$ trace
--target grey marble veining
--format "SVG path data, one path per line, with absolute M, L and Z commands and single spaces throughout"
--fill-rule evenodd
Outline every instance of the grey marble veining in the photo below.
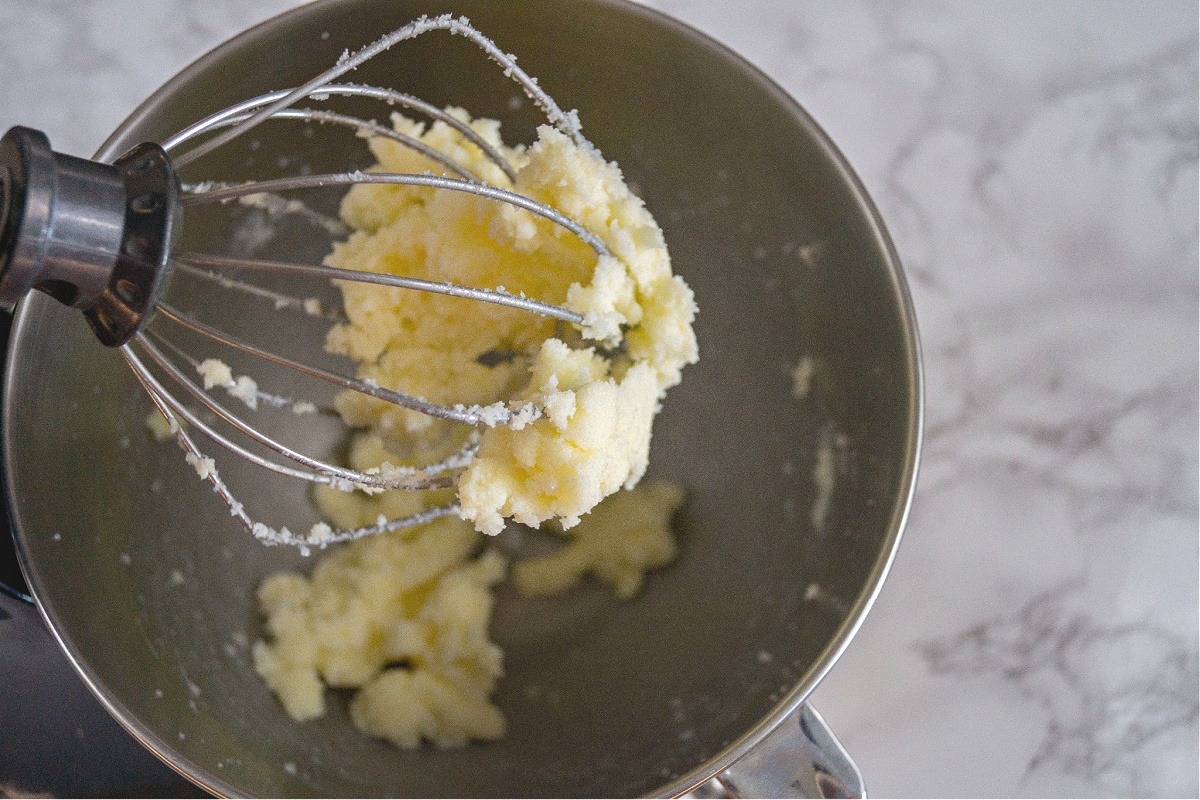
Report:
M 1044 734 L 1027 763 L 1023 781 L 1040 772 L 1060 771 L 1065 775 L 1131 795 L 1152 794 L 1163 788 L 1162 775 L 1149 774 L 1144 754 L 1156 740 L 1185 735 L 1196 724 L 1196 652 L 1191 641 L 1152 623 L 1106 624 L 1085 613 L 1068 611 L 1072 586 L 1068 584 L 1038 595 L 1009 613 L 987 618 L 952 636 L 934 638 L 920 644 L 919 652 L 931 674 L 962 677 L 1001 675 L 1022 698 L 1039 704 L 1047 714 Z
M 1008 2 L 716 0 L 654 0 L 647 4 L 677 16 L 740 51 L 794 95 L 837 140 L 880 206 L 908 270 L 923 339 L 927 377 L 927 431 L 917 501 L 893 573 L 859 635 L 813 699 L 855 759 L 875 796 L 1197 796 L 1198 391 L 1197 7 L 1190 2 Z M 0 0 L 0 123 L 42 126 L 59 149 L 85 156 L 148 93 L 185 64 L 234 32 L 294 4 L 288 0 L 38 0 Z

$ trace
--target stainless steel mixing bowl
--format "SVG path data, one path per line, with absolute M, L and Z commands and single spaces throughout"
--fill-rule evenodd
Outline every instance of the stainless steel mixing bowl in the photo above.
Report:
M 898 543 L 915 481 L 921 418 L 920 360 L 914 320 L 900 265 L 876 211 L 841 155 L 804 111 L 768 79 L 730 51 L 668 17 L 619 0 L 329 0 L 278 17 L 223 45 L 180 74 L 139 108 L 100 151 L 106 160 L 144 139 L 157 139 L 236 99 L 300 82 L 351 50 L 424 13 L 462 13 L 519 59 L 566 108 L 580 108 L 586 132 L 622 169 L 664 227 L 676 268 L 697 292 L 701 363 L 688 369 L 656 423 L 652 473 L 687 485 L 690 498 L 677 523 L 682 553 L 676 565 L 651 576 L 642 597 L 622 604 L 594 585 L 557 600 L 522 600 L 503 589 L 493 631 L 508 656 L 497 700 L 510 722 L 506 740 L 455 751 L 403 752 L 355 732 L 339 700 L 325 720 L 301 725 L 289 720 L 251 667 L 246 645 L 260 633 L 253 589 L 272 570 L 310 565 L 297 552 L 262 547 L 240 529 L 172 446 L 153 443 L 142 422 L 151 406 L 118 356 L 96 343 L 80 315 L 39 295 L 21 304 L 11 345 L 4 411 L 8 487 L 23 569 L 47 621 L 92 689 L 130 731 L 193 780 L 220 794 L 430 796 L 626 795 L 716 791 L 713 774 L 752 793 L 818 790 L 822 785 L 754 784 L 801 731 L 822 738 L 804 701 L 846 646 L 878 591 Z M 529 142 L 539 116 L 467 42 L 436 34 L 396 47 L 353 77 L 502 119 L 509 139 Z M 318 127 L 307 137 L 296 128 L 262 133 L 204 163 L 206 176 L 253 177 L 262 165 L 286 159 L 317 169 L 367 163 L 361 143 Z M 311 516 L 304 487 L 228 465 L 225 476 L 256 488 L 247 500 L 262 518 Z M 250 246 L 234 216 L 186 219 L 187 246 L 220 249 Z M 326 244 L 301 236 L 292 241 L 293 256 L 317 259 Z M 815 479 L 820 452 L 833 455 L 832 488 Z M 802 361 L 812 367 L 811 385 L 796 393 L 791 370 Z M 234 303 L 213 310 L 219 321 L 235 325 L 247 310 Z M 312 357 L 320 358 L 320 330 L 312 332 Z

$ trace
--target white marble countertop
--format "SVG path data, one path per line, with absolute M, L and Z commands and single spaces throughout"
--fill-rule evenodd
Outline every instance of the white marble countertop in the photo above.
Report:
M 923 340 L 927 381 L 927 430 L 917 501 L 892 575 L 858 636 L 813 700 L 855 759 L 875 796 L 1196 796 L 1198 691 L 1197 10 L 1195 2 L 937 2 L 742 0 L 655 0 L 651 3 L 727 43 L 766 71 L 801 102 L 841 146 L 881 208 L 908 270 Z M 41 127 L 60 151 L 88 156 L 140 100 L 197 55 L 246 26 L 296 4 L 287 0 L 0 0 L 0 123 Z

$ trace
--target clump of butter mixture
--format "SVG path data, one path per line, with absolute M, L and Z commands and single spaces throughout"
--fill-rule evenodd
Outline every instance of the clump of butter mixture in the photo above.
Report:
M 325 714 L 325 686 L 360 688 L 349 709 L 358 727 L 406 747 L 415 747 L 423 736 L 444 747 L 465 744 L 470 738 L 491 739 L 504 733 L 504 719 L 488 698 L 501 671 L 502 653 L 486 636 L 492 603 L 490 587 L 504 577 L 505 561 L 493 551 L 472 560 L 477 535 L 458 520 L 446 518 L 425 525 L 409 536 L 370 536 L 324 557 L 309 578 L 293 573 L 277 573 L 261 584 L 258 594 L 274 644 L 256 643 L 253 652 L 255 665 L 295 720 L 312 720 Z
M 692 291 L 672 271 L 662 232 L 640 199 L 629 191 L 617 166 L 548 125 L 529 149 L 504 147 L 495 121 L 480 120 L 472 127 L 507 156 L 518 170 L 514 190 L 557 209 L 600 236 L 613 255 L 601 258 L 574 234 L 521 208 L 466 193 L 417 187 L 359 184 L 345 197 L 341 216 L 356 231 L 327 258 L 331 266 L 505 290 L 563 306 L 584 315 L 583 335 L 524 311 L 427 293 L 348 282 L 341 285 L 348 322 L 331 330 L 328 348 L 360 362 L 359 377 L 439 403 L 484 406 L 511 399 L 533 402 L 545 415 L 520 430 L 500 426 L 484 430 L 480 450 L 458 484 L 462 516 L 488 535 L 500 532 L 507 517 L 534 526 L 552 518 L 569 528 L 606 496 L 637 483 L 647 467 L 652 419 L 665 391 L 679 382 L 682 368 L 697 359 Z M 461 442 L 463 428 L 350 391 L 339 398 L 338 409 L 350 426 L 370 428 L 399 459 L 440 455 Z M 396 115 L 394 127 L 455 159 L 489 182 L 505 187 L 507 176 L 455 130 L 440 122 L 429 128 Z M 392 140 L 374 139 L 370 145 L 383 171 L 422 173 L 438 166 L 422 155 Z
M 350 715 L 359 728 L 408 749 L 426 741 L 445 748 L 504 735 L 505 719 L 490 697 L 503 672 L 501 651 L 488 637 L 493 587 L 509 573 L 505 557 L 481 544 L 480 532 L 495 535 L 511 520 L 533 527 L 548 523 L 565 541 L 557 552 L 513 564 L 511 579 L 523 595 L 547 595 L 565 592 L 587 573 L 610 585 L 620 599 L 636 595 L 648 570 L 668 564 L 677 553 L 669 519 L 684 501 L 680 486 L 640 481 L 647 469 L 653 419 L 666 392 L 697 357 L 692 290 L 672 272 L 661 230 L 612 162 L 547 125 L 530 148 L 504 146 L 497 123 L 451 110 L 505 155 L 518 171 L 515 183 L 452 127 L 439 122 L 428 127 L 394 114 L 393 126 L 465 165 L 480 178 L 555 207 L 600 237 L 613 255 L 602 257 L 572 233 L 522 209 L 465 193 L 421 187 L 358 184 L 344 199 L 340 216 L 355 231 L 326 260 L 332 266 L 503 290 L 564 306 L 584 316 L 583 331 L 522 311 L 468 300 L 353 282 L 340 284 L 348 321 L 331 329 L 326 346 L 359 362 L 359 377 L 439 403 L 484 406 L 513 399 L 532 403 L 542 415 L 522 425 L 483 428 L 479 449 L 453 490 L 356 494 L 318 486 L 315 499 L 330 523 L 349 529 L 403 516 L 457 498 L 462 516 L 353 542 L 323 557 L 309 577 L 284 572 L 268 577 L 257 593 L 269 638 L 254 645 L 254 664 L 293 718 L 308 721 L 324 715 L 326 687 L 354 687 Z M 431 464 L 458 450 L 469 433 L 466 428 L 348 391 L 337 399 L 337 409 L 355 431 L 348 452 L 349 466 L 364 470 L 392 463 Z M 438 164 L 390 139 L 369 142 L 383 172 L 443 172 Z
M 258 589 L 258 600 L 266 619 L 267 640 L 254 643 L 253 663 L 291 717 L 303 723 L 325 715 L 325 688 L 356 688 L 349 707 L 352 721 L 363 731 L 411 750 L 424 740 L 443 748 L 502 737 L 506 721 L 490 697 L 503 672 L 503 652 L 487 636 L 493 604 L 491 588 L 505 578 L 509 564 L 494 548 L 477 555 L 481 535 L 460 519 L 445 517 L 414 529 L 360 539 L 322 557 L 310 577 L 287 571 L 269 576 Z M 620 599 L 630 599 L 640 588 L 647 570 L 670 563 L 677 552 L 669 521 L 684 499 L 678 485 L 648 482 L 609 498 L 575 528 L 561 534 L 569 541 L 555 553 L 519 561 L 511 568 L 514 585 L 523 596 L 545 596 L 563 593 L 589 572 L 610 585 Z M 333 514 L 349 523 L 362 510 L 341 508 Z

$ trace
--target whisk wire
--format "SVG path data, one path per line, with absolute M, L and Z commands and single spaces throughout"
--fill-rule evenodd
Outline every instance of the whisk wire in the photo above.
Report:
M 506 157 L 465 122 L 451 114 L 409 94 L 386 88 L 359 84 L 327 84 L 309 92 L 305 97 L 315 100 L 325 99 L 329 96 L 362 97 L 408 108 L 448 125 L 481 151 L 485 157 L 501 169 L 512 182 L 516 180 L 516 171 Z M 247 123 L 255 111 L 287 96 L 292 90 L 278 90 L 235 104 L 189 126 L 166 140 L 162 146 L 169 154 L 190 140 L 210 131 Z M 417 140 L 402 135 L 373 121 L 341 114 L 349 126 L 373 131 L 377 128 L 390 132 L 381 134 L 408 144 Z M 325 112 L 309 109 L 295 110 L 294 116 L 315 118 Z M 189 153 L 175 158 L 177 164 L 191 160 Z M 280 109 L 271 116 L 278 117 L 286 114 L 288 109 Z
M 384 273 L 363 272 L 325 266 L 229 257 L 189 252 L 181 252 L 174 255 L 175 260 L 188 264 L 224 269 L 239 269 L 264 272 L 282 273 L 331 280 L 344 280 L 421 291 L 510 307 L 578 325 L 584 324 L 582 315 L 559 306 L 498 290 L 464 286 L 448 282 L 438 282 Z
M 557 209 L 519 193 L 476 182 L 428 174 L 365 172 L 358 170 L 351 172 L 296 176 L 207 187 L 201 192 L 186 195 L 180 200 L 185 207 L 224 202 L 261 193 L 274 193 L 291 190 L 372 184 L 416 186 L 469 193 L 521 208 L 550 221 L 571 232 L 593 249 L 600 256 L 611 256 L 611 252 L 601 239 L 582 225 Z
M 514 57 L 501 51 L 493 42 L 471 26 L 466 18 L 456 18 L 450 14 L 445 14 L 432 18 L 422 17 L 386 35 L 352 55 L 347 51 L 335 66 L 264 106 L 243 123 L 225 131 L 175 159 L 176 165 L 181 167 L 231 141 L 256 127 L 278 111 L 289 107 L 300 99 L 320 91 L 323 87 L 398 43 L 435 30 L 443 30 L 469 39 L 504 70 L 546 114 L 550 122 L 572 138 L 581 148 L 591 146 L 579 129 L 578 121 L 573 114 L 564 113 L 550 96 L 539 87 L 537 81 L 518 66 Z
M 329 309 L 316 298 L 303 298 L 279 292 L 251 283 L 235 279 L 223 273 L 202 269 L 195 265 L 186 261 L 180 261 L 177 256 L 175 268 L 177 274 L 186 274 L 192 277 L 213 283 L 220 287 L 269 301 L 276 310 L 285 309 L 299 310 L 309 315 L 335 322 L 346 322 L 345 316 Z M 219 257 L 201 256 L 206 261 L 211 258 L 219 260 Z M 229 267 L 237 267 L 234 263 Z
M 162 316 L 192 331 L 224 345 L 255 357 L 343 388 L 348 389 L 437 418 L 474 425 L 487 424 L 506 424 L 507 416 L 520 411 L 509 409 L 507 415 L 498 409 L 490 416 L 478 407 L 451 407 L 433 403 L 403 392 L 391 390 L 368 381 L 351 378 L 306 364 L 254 345 L 242 339 L 182 313 L 167 303 L 159 303 L 158 310 Z M 531 419 L 539 415 L 535 408 L 524 412 Z

